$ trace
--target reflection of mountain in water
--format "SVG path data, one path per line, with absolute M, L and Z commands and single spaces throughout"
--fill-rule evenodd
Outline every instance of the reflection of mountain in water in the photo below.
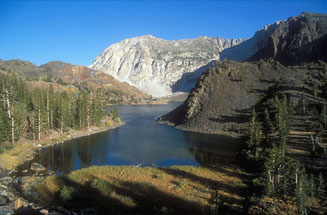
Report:
M 232 163 L 235 159 L 236 153 L 240 150 L 243 140 L 242 138 L 237 138 L 229 136 L 223 135 L 217 135 L 201 134 L 197 133 L 189 132 L 186 138 L 192 139 L 193 143 L 190 149 L 193 153 L 196 161 L 202 166 L 211 165 L 218 165 L 224 163 Z

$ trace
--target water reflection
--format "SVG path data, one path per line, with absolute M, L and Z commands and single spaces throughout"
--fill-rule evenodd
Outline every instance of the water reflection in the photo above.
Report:
M 240 145 L 238 139 L 219 135 L 211 135 L 188 132 L 181 131 L 169 126 L 156 124 L 154 120 L 159 116 L 174 108 L 179 103 L 172 103 L 166 106 L 123 106 L 119 107 L 120 116 L 127 124 L 123 126 L 106 132 L 80 138 L 42 150 L 33 162 L 39 162 L 58 173 L 67 173 L 71 171 L 94 165 L 135 165 L 140 164 L 147 166 L 195 165 L 196 166 L 210 163 L 229 162 L 233 160 Z

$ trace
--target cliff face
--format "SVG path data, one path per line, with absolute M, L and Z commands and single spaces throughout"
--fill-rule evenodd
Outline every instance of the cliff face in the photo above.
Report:
M 244 41 L 244 39 L 227 39 L 203 37 L 199 37 L 195 39 L 190 39 L 171 41 L 161 39 L 148 35 L 124 40 L 121 42 L 112 45 L 102 52 L 94 61 L 90 68 L 100 70 L 113 76 L 121 81 L 125 81 L 150 94 L 157 97 L 165 96 L 178 91 L 188 92 L 192 88 L 203 71 L 207 68 L 206 65 L 212 61 L 219 59 L 219 53 L 223 50 L 238 44 Z
M 285 65 L 295 65 L 300 63 L 320 60 L 327 61 L 327 14 L 302 13 L 302 14 L 296 17 L 291 17 L 288 19 L 283 21 L 279 21 L 273 24 L 265 26 L 264 29 L 257 31 L 253 37 L 243 43 L 224 50 L 221 54 L 221 59 L 227 59 L 239 61 L 254 61 L 271 58 Z
M 265 58 L 272 58 L 280 62 L 284 65 L 295 65 L 300 63 L 320 60 L 327 61 L 327 14 L 302 13 L 302 14 L 296 17 L 291 17 L 286 21 L 282 21 L 268 38 L 266 45 L 251 57 L 249 59 L 250 61 L 254 61 Z

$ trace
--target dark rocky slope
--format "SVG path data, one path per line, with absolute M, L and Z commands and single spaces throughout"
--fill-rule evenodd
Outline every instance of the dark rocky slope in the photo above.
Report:
M 181 129 L 209 133 L 234 132 L 241 132 L 245 129 L 253 107 L 279 94 L 284 93 L 289 94 L 290 97 L 296 104 L 303 93 L 308 94 L 307 97 L 313 99 L 313 84 L 317 85 L 319 90 L 319 95 L 322 94 L 323 77 L 327 75 L 327 64 L 323 62 L 298 66 L 286 67 L 273 60 L 267 61 L 261 60 L 256 62 L 249 62 L 241 63 L 233 61 L 219 62 L 213 67 L 203 73 L 194 90 L 192 90 L 187 99 L 183 104 L 171 112 L 159 118 L 158 121 L 162 123 L 169 123 L 174 125 Z M 323 102 L 325 100 L 319 99 Z
M 284 65 L 294 65 L 305 62 L 310 62 L 320 60 L 327 61 L 327 14 L 302 13 L 302 14 L 296 17 L 291 17 L 286 21 L 281 21 L 278 26 L 273 32 L 268 39 L 265 46 L 247 60 L 254 61 L 265 58 L 272 58 L 278 61 Z
M 220 59 L 227 59 L 241 61 L 254 61 L 271 58 L 285 65 L 293 65 L 304 62 L 308 62 L 320 60 L 327 61 L 327 14 L 319 14 L 303 12 L 303 13 L 296 17 L 291 17 L 287 20 L 279 21 L 273 24 L 265 26 L 264 29 L 257 31 L 253 37 L 246 41 L 236 46 L 226 49 L 222 51 Z

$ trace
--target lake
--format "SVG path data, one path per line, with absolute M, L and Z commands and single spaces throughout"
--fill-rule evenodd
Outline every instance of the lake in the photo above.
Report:
M 158 124 L 155 122 L 156 118 L 170 111 L 181 103 L 172 102 L 167 105 L 153 106 L 154 105 L 131 106 L 116 106 L 119 110 L 119 116 L 126 124 L 120 127 L 104 132 L 68 141 L 67 142 L 43 149 L 39 153 L 33 161 L 40 163 L 59 174 L 69 172 L 94 165 L 125 165 L 156 166 L 165 167 L 175 165 L 191 165 L 196 166 L 210 164 L 218 164 L 222 162 L 233 162 L 236 152 L 241 148 L 241 139 L 223 135 L 213 135 L 182 131 L 167 125 Z

